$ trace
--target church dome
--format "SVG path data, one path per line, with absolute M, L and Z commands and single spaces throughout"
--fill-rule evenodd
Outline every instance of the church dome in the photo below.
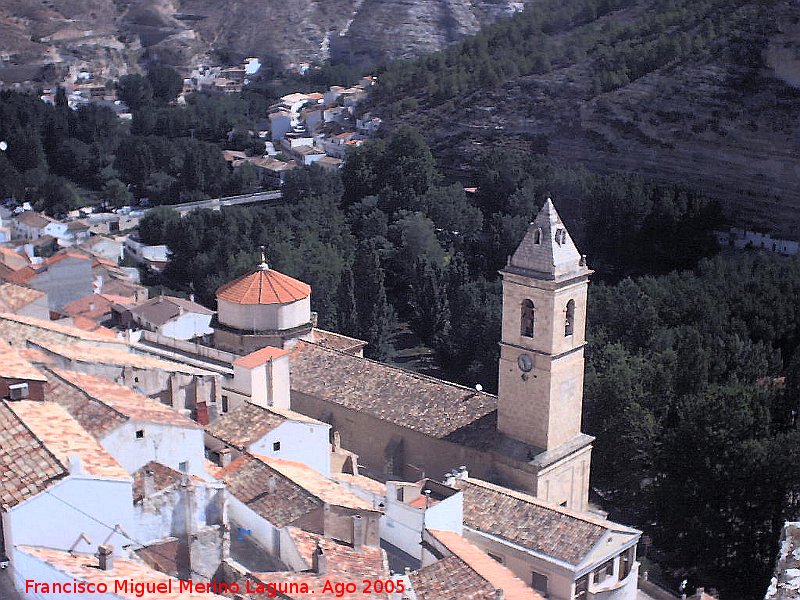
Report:
M 285 341 L 305 334 L 311 330 L 311 287 L 307 284 L 274 270 L 270 269 L 263 258 L 257 270 L 221 286 L 217 291 L 217 313 L 215 329 L 215 344 L 220 348 L 235 352 L 251 352 L 265 346 L 282 347 Z
M 307 284 L 269 268 L 263 262 L 258 270 L 221 286 L 216 293 L 217 299 L 241 305 L 261 305 L 286 304 L 302 300 L 309 297 L 311 293 L 311 287 Z

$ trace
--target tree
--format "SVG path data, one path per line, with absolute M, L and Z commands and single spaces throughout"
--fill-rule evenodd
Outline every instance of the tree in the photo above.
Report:
M 83 204 L 83 200 L 73 185 L 65 179 L 57 176 L 52 175 L 47 177 L 43 183 L 37 190 L 38 199 L 33 206 L 38 211 L 42 211 L 53 217 L 61 218 L 65 217 L 68 212 L 77 208 Z
M 356 257 L 353 267 L 353 276 L 356 288 L 355 300 L 359 321 L 360 338 L 366 340 L 369 345 L 365 350 L 366 355 L 377 360 L 386 359 L 391 353 L 390 337 L 395 321 L 394 312 L 388 302 L 384 285 L 385 278 L 377 249 L 374 244 L 368 242 L 359 244 L 356 253 Z
M 183 81 L 179 73 L 173 68 L 167 65 L 159 64 L 155 64 L 148 67 L 146 79 L 152 90 L 152 95 L 153 99 L 164 102 L 169 102 L 175 99 L 177 95 L 181 92 L 183 85 Z
M 101 192 L 103 200 L 115 207 L 129 206 L 133 201 L 133 195 L 129 190 L 127 185 L 118 179 L 114 178 L 105 182 Z
M 359 320 L 356 307 L 353 272 L 349 267 L 342 270 L 339 286 L 337 292 L 337 332 L 349 336 L 356 336 L 360 335 Z
M 429 343 L 437 336 L 445 334 L 450 322 L 450 315 L 447 291 L 444 281 L 444 275 L 439 265 L 433 262 L 425 255 L 416 260 L 412 285 L 412 294 L 411 307 L 413 311 L 412 323 L 414 330 L 424 342 Z
M 153 90 L 149 81 L 144 77 L 138 74 L 120 76 L 117 87 L 118 98 L 128 106 L 134 112 L 151 102 L 153 95 Z
M 170 233 L 181 224 L 181 218 L 180 214 L 171 208 L 163 206 L 159 206 L 148 211 L 146 215 L 141 219 L 139 226 L 139 238 L 144 244 L 151 245 L 158 245 L 166 243 L 170 240 Z

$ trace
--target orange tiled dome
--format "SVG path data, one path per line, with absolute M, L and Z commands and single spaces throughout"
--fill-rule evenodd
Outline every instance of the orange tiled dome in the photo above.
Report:
M 259 270 L 221 286 L 216 293 L 217 298 L 238 304 L 253 305 L 285 304 L 303 299 L 311 295 L 311 287 L 302 282 L 269 268 L 263 263 Z

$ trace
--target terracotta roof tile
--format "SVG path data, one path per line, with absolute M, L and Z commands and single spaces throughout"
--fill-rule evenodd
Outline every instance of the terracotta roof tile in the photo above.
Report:
M 261 269 L 221 286 L 216 293 L 217 298 L 238 304 L 281 304 L 294 302 L 310 296 L 311 292 L 310 286 L 272 269 Z
M 134 503 L 140 502 L 144 498 L 146 473 L 150 471 L 153 476 L 154 488 L 156 492 L 161 491 L 178 484 L 182 481 L 183 477 L 182 473 L 158 462 L 154 461 L 150 461 L 132 474 L 133 478 L 133 497 Z M 204 480 L 192 474 L 190 478 L 196 482 L 205 483 Z
M 249 369 L 255 368 L 282 356 L 288 355 L 289 351 L 284 349 L 268 346 L 233 361 L 233 365 Z
M 7 282 L 0 284 L 0 308 L 2 311 L 15 312 L 46 296 L 47 293 L 37 290 Z
M 323 505 L 322 501 L 314 496 L 299 485 L 286 478 L 281 476 L 263 461 L 253 456 L 245 454 L 220 471 L 217 477 L 226 483 L 228 491 L 245 505 L 278 528 L 291 524 L 307 514 L 322 509 Z M 274 477 L 274 492 L 269 489 L 270 477 Z
M 42 491 L 67 474 L 65 466 L 44 445 L 9 407 L 8 402 L 0 401 L 0 507 L 13 507 Z
M 123 340 L 115 339 L 51 321 L 7 313 L 0 313 L 0 337 L 9 341 L 14 345 L 20 347 L 26 347 L 28 340 L 48 340 L 59 343 L 66 344 L 77 342 L 88 342 L 106 348 L 127 346 Z
M 312 555 L 318 543 L 327 559 L 327 574 L 320 575 L 312 571 L 253 573 L 249 576 L 256 581 L 275 584 L 294 583 L 306 583 L 314 592 L 313 596 L 322 600 L 332 600 L 340 598 L 364 598 L 379 599 L 388 598 L 387 594 L 364 595 L 361 585 L 355 594 L 345 592 L 338 595 L 331 593 L 322 593 L 325 580 L 338 581 L 384 580 L 389 579 L 390 575 L 385 553 L 381 548 L 366 546 L 357 551 L 347 544 L 293 527 L 289 527 L 288 532 L 297 549 L 310 568 L 312 564 Z M 285 597 L 299 600 L 309 595 L 287 593 Z M 255 600 L 266 600 L 269 595 L 252 595 Z
M 19 350 L 10 346 L 4 341 L 0 339 L 0 377 L 14 379 L 45 382 L 46 378 L 42 372 L 36 368 L 21 354 Z
M 509 569 L 493 559 L 482 550 L 457 533 L 449 531 L 429 530 L 430 534 L 471 569 L 475 573 L 489 584 L 494 589 L 503 589 L 505 600 L 542 600 L 542 596 L 536 592 L 513 574 Z M 451 593 L 451 598 L 458 598 L 457 593 L 461 591 L 457 585 Z
M 366 341 L 325 330 L 314 328 L 312 332 L 312 342 L 331 349 L 349 352 L 357 351 L 363 348 L 367 345 Z
M 103 404 L 111 410 L 125 418 L 140 422 L 150 422 L 188 428 L 200 428 L 195 422 L 169 407 L 157 401 L 107 379 L 83 373 L 58 369 L 50 369 L 51 373 L 83 393 L 87 401 L 94 400 Z
M 67 465 L 71 457 L 77 455 L 80 460 L 80 469 L 91 476 L 130 481 L 130 476 L 111 455 L 106 452 L 100 445 L 67 411 L 64 407 L 52 402 L 22 401 L 8 402 L 9 407 L 30 430 L 59 461 L 63 465 Z
M 418 600 L 495 600 L 495 588 L 460 559 L 456 556 L 449 556 L 410 574 L 410 583 Z
M 90 294 L 65 305 L 60 309 L 62 313 L 71 317 L 83 317 L 92 320 L 101 319 L 111 313 L 111 307 L 115 304 L 126 304 L 130 301 L 127 298 L 110 294 Z
M 468 479 L 458 483 L 464 494 L 464 526 L 491 534 L 534 551 L 550 556 L 573 565 L 578 565 L 609 528 L 600 521 L 560 507 L 552 506 L 531 496 L 475 479 Z
M 42 228 L 55 221 L 55 220 L 41 213 L 33 211 L 26 211 L 15 217 L 16 221 L 25 225 L 36 228 Z
M 131 313 L 156 326 L 161 326 L 179 316 L 185 312 L 206 315 L 214 315 L 213 311 L 197 303 L 185 299 L 168 296 L 158 296 L 130 309 Z
M 86 393 L 50 372 L 50 376 L 45 391 L 45 396 L 47 400 L 61 405 L 91 434 L 97 439 L 101 439 L 127 421 L 127 417 L 114 410 L 104 403 L 90 397 Z
M 104 348 L 102 352 L 98 352 L 96 347 L 82 343 L 65 344 L 56 342 L 42 341 L 34 338 L 29 341 L 30 346 L 41 348 L 50 353 L 83 363 L 112 365 L 119 366 L 128 366 L 140 369 L 158 369 L 166 371 L 193 374 L 205 374 L 202 370 L 181 363 L 164 360 L 147 355 L 130 352 L 125 346 L 108 348 Z M 92 333 L 104 340 L 109 340 L 100 334 Z
M 239 450 L 245 450 L 253 443 L 259 440 L 286 421 L 285 417 L 266 408 L 247 402 L 246 403 L 223 415 L 213 422 L 206 430 L 208 434 Z
M 437 438 L 443 438 L 471 425 L 496 410 L 498 400 L 495 396 L 444 381 L 407 371 L 381 363 L 299 340 L 291 353 L 291 390 L 322 399 Z
M 113 568 L 109 570 L 98 569 L 98 560 L 94 555 L 76 554 L 44 548 L 25 546 L 19 546 L 18 549 L 28 555 L 50 565 L 70 578 L 85 582 L 105 583 L 111 591 L 115 588 L 115 581 L 133 581 L 137 583 L 153 582 L 160 583 L 168 579 L 165 574 L 154 570 L 142 563 L 118 556 L 114 557 Z M 172 592 L 140 595 L 131 590 L 127 592 L 121 590 L 115 592 L 115 596 L 129 600 L 227 600 L 222 596 L 211 593 L 187 592 L 179 592 L 179 583 L 177 579 L 172 579 Z
M 300 462 L 262 456 L 258 456 L 258 458 L 279 474 L 297 484 L 327 504 L 360 510 L 376 512 L 371 503 L 364 500 L 312 468 Z

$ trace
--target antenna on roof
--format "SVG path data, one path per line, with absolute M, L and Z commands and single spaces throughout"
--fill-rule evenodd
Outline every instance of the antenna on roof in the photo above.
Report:
M 268 270 L 269 266 L 266 260 L 265 253 L 265 246 L 261 245 L 260 248 L 260 255 L 261 261 L 259 265 L 259 270 L 264 271 Z

